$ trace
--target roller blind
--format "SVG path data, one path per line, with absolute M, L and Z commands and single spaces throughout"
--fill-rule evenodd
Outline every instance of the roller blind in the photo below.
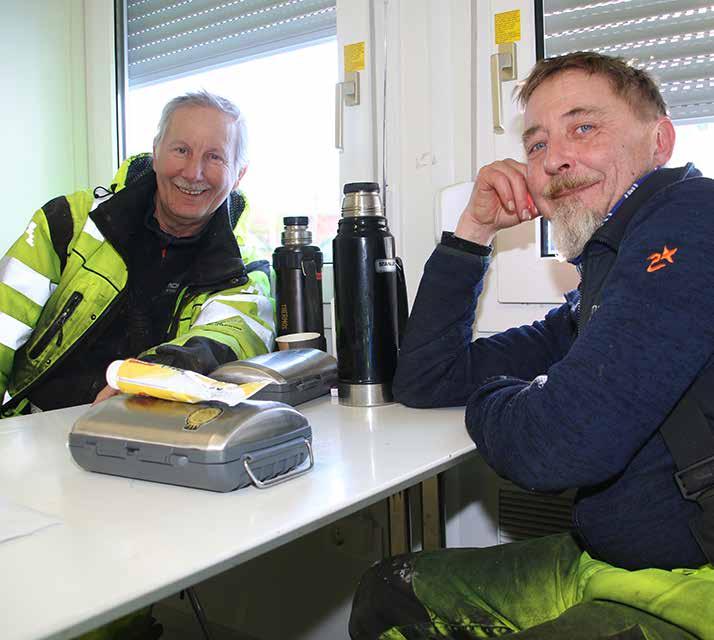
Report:
M 129 86 L 134 87 L 158 82 L 197 71 L 232 63 L 334 36 L 336 32 L 336 0 L 126 0 L 127 71 Z
M 544 28 L 544 55 L 550 57 L 578 50 L 590 50 L 625 58 L 630 64 L 647 70 L 656 78 L 673 119 L 679 120 L 714 116 L 714 3 L 698 0 L 625 0 L 593 1 L 543 0 Z

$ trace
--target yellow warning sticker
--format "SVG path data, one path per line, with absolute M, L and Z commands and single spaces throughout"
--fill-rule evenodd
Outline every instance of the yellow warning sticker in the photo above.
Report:
M 345 73 L 364 70 L 365 66 L 365 42 L 358 42 L 344 46 L 344 69 Z
M 502 44 L 519 41 L 521 36 L 520 10 L 513 10 L 511 11 L 495 14 L 495 41 L 497 45 Z

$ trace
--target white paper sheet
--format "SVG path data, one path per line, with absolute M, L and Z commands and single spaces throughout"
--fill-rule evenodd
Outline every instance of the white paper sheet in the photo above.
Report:
M 18 537 L 28 535 L 45 528 L 56 524 L 60 524 L 63 522 L 54 516 L 42 513 L 29 508 L 12 503 L 0 496 L 0 543 Z

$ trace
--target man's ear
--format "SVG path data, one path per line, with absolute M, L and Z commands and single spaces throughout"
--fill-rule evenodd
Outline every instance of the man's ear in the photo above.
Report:
M 655 138 L 655 142 L 654 159 L 656 166 L 664 166 L 669 160 L 673 152 L 676 136 L 673 123 L 669 117 L 663 116 L 656 123 L 654 132 Z
M 240 169 L 237 177 L 232 189 L 234 191 L 238 189 L 239 184 L 246 172 L 248 167 L 247 164 Z

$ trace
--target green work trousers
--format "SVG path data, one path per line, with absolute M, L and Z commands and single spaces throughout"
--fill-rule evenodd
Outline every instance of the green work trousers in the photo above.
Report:
M 667 571 L 655 569 L 628 571 L 594 560 L 580 548 L 570 534 L 560 534 L 511 544 L 477 549 L 454 549 L 405 555 L 387 559 L 371 568 L 363 577 L 355 595 L 349 629 L 352 640 L 407 640 L 485 638 L 509 635 L 520 640 L 586 640 L 605 639 L 632 640 L 714 640 L 714 569 L 709 565 L 700 569 Z

